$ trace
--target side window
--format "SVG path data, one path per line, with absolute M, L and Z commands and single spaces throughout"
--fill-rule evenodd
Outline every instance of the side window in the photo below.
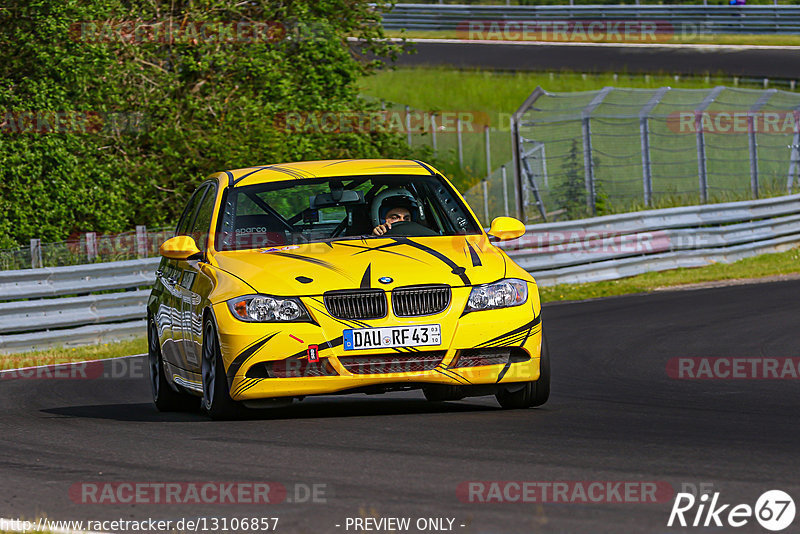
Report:
M 209 186 L 204 197 L 199 206 L 195 220 L 192 225 L 190 234 L 194 237 L 198 247 L 201 251 L 205 250 L 207 246 L 212 216 L 216 198 L 216 187 Z
M 198 205 L 202 197 L 204 192 L 209 186 L 202 186 L 194 192 L 187 205 L 181 217 L 175 233 L 176 236 L 183 235 L 187 235 L 195 214 Z

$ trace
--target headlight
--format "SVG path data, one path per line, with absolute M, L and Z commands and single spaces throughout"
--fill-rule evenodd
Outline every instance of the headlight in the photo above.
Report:
M 528 287 L 525 281 L 517 279 L 505 279 L 493 283 L 473 287 L 469 296 L 467 304 L 465 308 L 465 312 L 494 309 L 517 306 L 523 304 L 527 301 Z
M 229 308 L 234 317 L 240 320 L 248 322 L 271 322 L 292 321 L 297 322 L 310 321 L 309 314 L 299 299 L 292 297 L 274 297 L 263 295 L 250 295 L 232 299 L 228 301 Z

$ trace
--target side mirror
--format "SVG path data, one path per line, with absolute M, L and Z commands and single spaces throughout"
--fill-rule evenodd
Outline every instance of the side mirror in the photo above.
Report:
M 515 218 L 507 217 L 497 217 L 492 222 L 488 235 L 495 237 L 501 240 L 507 240 L 519 238 L 525 233 L 525 227 L 523 223 Z
M 201 253 L 196 243 L 192 237 L 188 236 L 176 236 L 171 238 L 162 244 L 159 249 L 160 255 L 169 259 L 186 260 L 196 255 Z

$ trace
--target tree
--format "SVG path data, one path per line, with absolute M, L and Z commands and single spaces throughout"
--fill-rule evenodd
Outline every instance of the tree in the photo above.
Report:
M 559 183 L 555 189 L 555 202 L 558 209 L 563 210 L 563 218 L 568 219 L 576 219 L 588 216 L 586 197 L 585 181 L 583 175 L 583 165 L 579 160 L 577 140 L 573 139 L 564 164 L 564 180 Z
M 276 118 L 284 111 L 369 111 L 374 107 L 358 98 L 355 81 L 375 67 L 375 61 L 365 58 L 391 56 L 401 52 L 401 47 L 381 39 L 380 11 L 362 0 L 298 0 L 291 2 L 270 2 L 123 0 L 7 0 L 0 13 L 0 204 L 5 216 L 0 223 L 0 247 L 25 242 L 32 236 L 54 241 L 78 230 L 119 231 L 141 224 L 173 223 L 189 194 L 208 173 L 231 168 L 306 159 L 406 156 L 407 150 L 400 137 L 389 132 L 371 131 L 331 134 L 287 131 Z M 353 49 L 347 37 L 363 39 L 363 49 Z

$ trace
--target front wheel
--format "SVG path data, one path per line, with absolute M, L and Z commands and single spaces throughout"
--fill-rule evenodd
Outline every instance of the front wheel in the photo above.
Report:
M 154 404 L 158 410 L 162 412 L 184 411 L 197 410 L 197 397 L 181 392 L 175 391 L 167 379 L 157 329 L 152 317 L 148 322 L 148 358 L 151 389 Z
M 550 363 L 549 352 L 546 338 L 543 332 L 540 365 L 540 375 L 538 380 L 528 382 L 520 389 L 514 392 L 502 391 L 497 393 L 496 397 L 501 407 L 508 409 L 516 409 L 541 406 L 547 402 L 550 392 Z
M 203 388 L 202 408 L 213 420 L 221 420 L 237 418 L 245 413 L 245 408 L 239 403 L 231 399 L 226 374 L 222 360 L 216 329 L 213 322 L 209 317 L 204 326 L 204 332 L 201 369 Z

